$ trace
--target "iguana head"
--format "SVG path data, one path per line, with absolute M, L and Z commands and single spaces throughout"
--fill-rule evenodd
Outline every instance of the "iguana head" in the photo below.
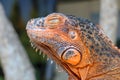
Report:
M 89 75 L 94 74 L 95 74 L 96 76 L 97 72 L 101 74 L 101 69 L 103 72 L 108 69 L 102 68 L 102 66 L 105 67 L 109 64 L 104 64 L 105 60 L 109 59 L 107 54 L 111 55 L 109 51 L 111 51 L 110 50 L 109 46 L 105 46 L 109 44 L 109 41 L 105 40 L 106 38 L 105 39 L 101 33 L 103 32 L 97 27 L 93 25 L 95 24 L 83 19 L 79 19 L 73 16 L 69 16 L 59 13 L 53 13 L 45 17 L 33 19 L 29 21 L 26 28 L 27 32 L 28 35 L 31 41 L 37 49 L 40 49 L 45 54 L 49 57 L 50 57 L 66 71 L 70 77 L 74 79 L 72 80 L 85 80 L 86 78 L 86 76 L 88 76 L 89 68 L 94 65 L 95 66 L 91 69 L 91 73 L 89 73 Z M 103 64 L 97 63 L 100 65 L 98 66 L 92 63 L 95 63 L 95 61 L 103 62 Z M 101 56 L 106 56 L 104 57 L 99 57 L 98 59 L 98 55 Z M 99 68 L 99 71 L 97 71 L 97 68 Z M 106 54 L 105 55 L 101 53 L 106 53 Z M 104 60 L 101 58 L 105 58 Z M 99 37 L 100 36 L 101 36 L 103 37 Z M 93 54 L 96 53 L 98 54 Z M 105 52 L 109 52 L 107 53 Z M 95 77 L 94 75 L 93 77 Z M 71 80 L 73 79 L 69 79 Z
M 67 16 L 63 14 L 59 13 L 55 13 L 51 14 L 46 17 L 33 19 L 29 21 L 26 28 L 27 32 L 28 35 L 31 41 L 37 48 L 38 49 L 42 50 L 44 54 L 45 54 L 49 57 L 50 57 L 66 71 L 69 75 L 70 76 L 75 80 L 84 80 L 86 77 L 89 67 L 91 63 L 90 58 L 90 52 L 87 48 L 85 44 L 82 42 L 81 38 L 81 34 L 79 24 L 79 22 L 77 18 L 73 16 Z

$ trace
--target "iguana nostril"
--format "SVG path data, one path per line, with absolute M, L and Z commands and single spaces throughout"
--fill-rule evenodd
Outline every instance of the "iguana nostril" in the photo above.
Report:
M 36 20 L 35 18 L 34 24 L 38 27 L 40 27 L 41 22 L 38 17 Z
M 32 18 L 31 20 L 29 20 L 27 24 L 26 29 L 33 29 L 33 24 L 34 22 Z
M 39 27 L 44 27 L 44 18 L 38 18 L 34 19 L 34 26 Z

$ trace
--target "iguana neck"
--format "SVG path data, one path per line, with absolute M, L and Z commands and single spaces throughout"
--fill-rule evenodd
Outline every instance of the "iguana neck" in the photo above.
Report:
M 111 72 L 115 70 L 113 69 L 117 69 L 120 70 L 120 69 L 119 65 L 120 67 L 119 61 L 120 63 L 120 50 L 118 50 L 118 48 L 114 46 L 112 42 L 107 38 L 100 27 L 95 25 L 92 23 L 88 21 L 86 21 L 82 22 L 84 23 L 80 22 L 79 26 L 80 24 L 80 32 L 81 36 L 80 36 L 82 41 L 87 47 L 90 51 L 91 58 L 94 64 L 95 62 L 97 66 L 99 66 L 97 69 L 96 67 L 97 71 L 92 68 L 96 68 L 94 67 L 91 68 L 92 71 L 88 71 L 93 73 L 90 73 L 89 73 L 88 77 L 89 75 L 91 76 L 90 74 L 92 74 L 92 75 L 92 77 L 94 72 L 96 77 L 96 73 L 98 75 L 109 72 L 109 71 Z
M 87 32 L 88 31 L 85 32 L 84 30 L 82 31 L 81 32 L 82 35 L 80 36 L 83 38 L 81 38 L 83 42 L 88 48 L 89 49 L 92 56 L 94 57 L 96 55 L 101 55 L 99 56 L 104 55 L 110 56 L 111 55 L 112 57 L 112 54 L 117 54 L 115 55 L 120 57 L 120 52 L 117 47 L 115 47 L 111 41 L 107 38 L 108 37 L 104 35 L 101 31 L 101 30 L 94 29 L 94 30 L 90 32 L 91 31 Z

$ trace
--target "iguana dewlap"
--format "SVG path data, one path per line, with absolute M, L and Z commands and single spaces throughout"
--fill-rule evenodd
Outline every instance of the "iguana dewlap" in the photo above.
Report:
M 86 19 L 82 18 L 78 18 L 74 16 L 65 15 L 61 13 L 53 13 L 45 17 L 41 18 L 31 19 L 28 23 L 26 28 L 28 36 L 32 42 L 37 48 L 41 50 L 50 57 L 58 64 L 67 72 L 69 76 L 69 80 L 120 80 L 120 52 L 105 35 L 100 27 L 94 24 L 90 21 Z

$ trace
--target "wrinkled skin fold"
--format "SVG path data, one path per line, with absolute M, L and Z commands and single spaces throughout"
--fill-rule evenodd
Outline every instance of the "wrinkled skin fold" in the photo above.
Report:
M 58 64 L 67 72 L 69 76 L 68 80 L 120 80 L 120 50 L 112 44 L 112 43 L 104 33 L 102 29 L 97 25 L 86 19 L 82 18 L 78 18 L 74 16 L 69 15 L 65 15 L 61 13 L 52 13 L 45 17 L 33 19 L 29 20 L 26 28 L 28 36 L 29 37 L 31 42 L 33 43 L 36 48 L 40 50 L 49 57 L 50 57 Z

